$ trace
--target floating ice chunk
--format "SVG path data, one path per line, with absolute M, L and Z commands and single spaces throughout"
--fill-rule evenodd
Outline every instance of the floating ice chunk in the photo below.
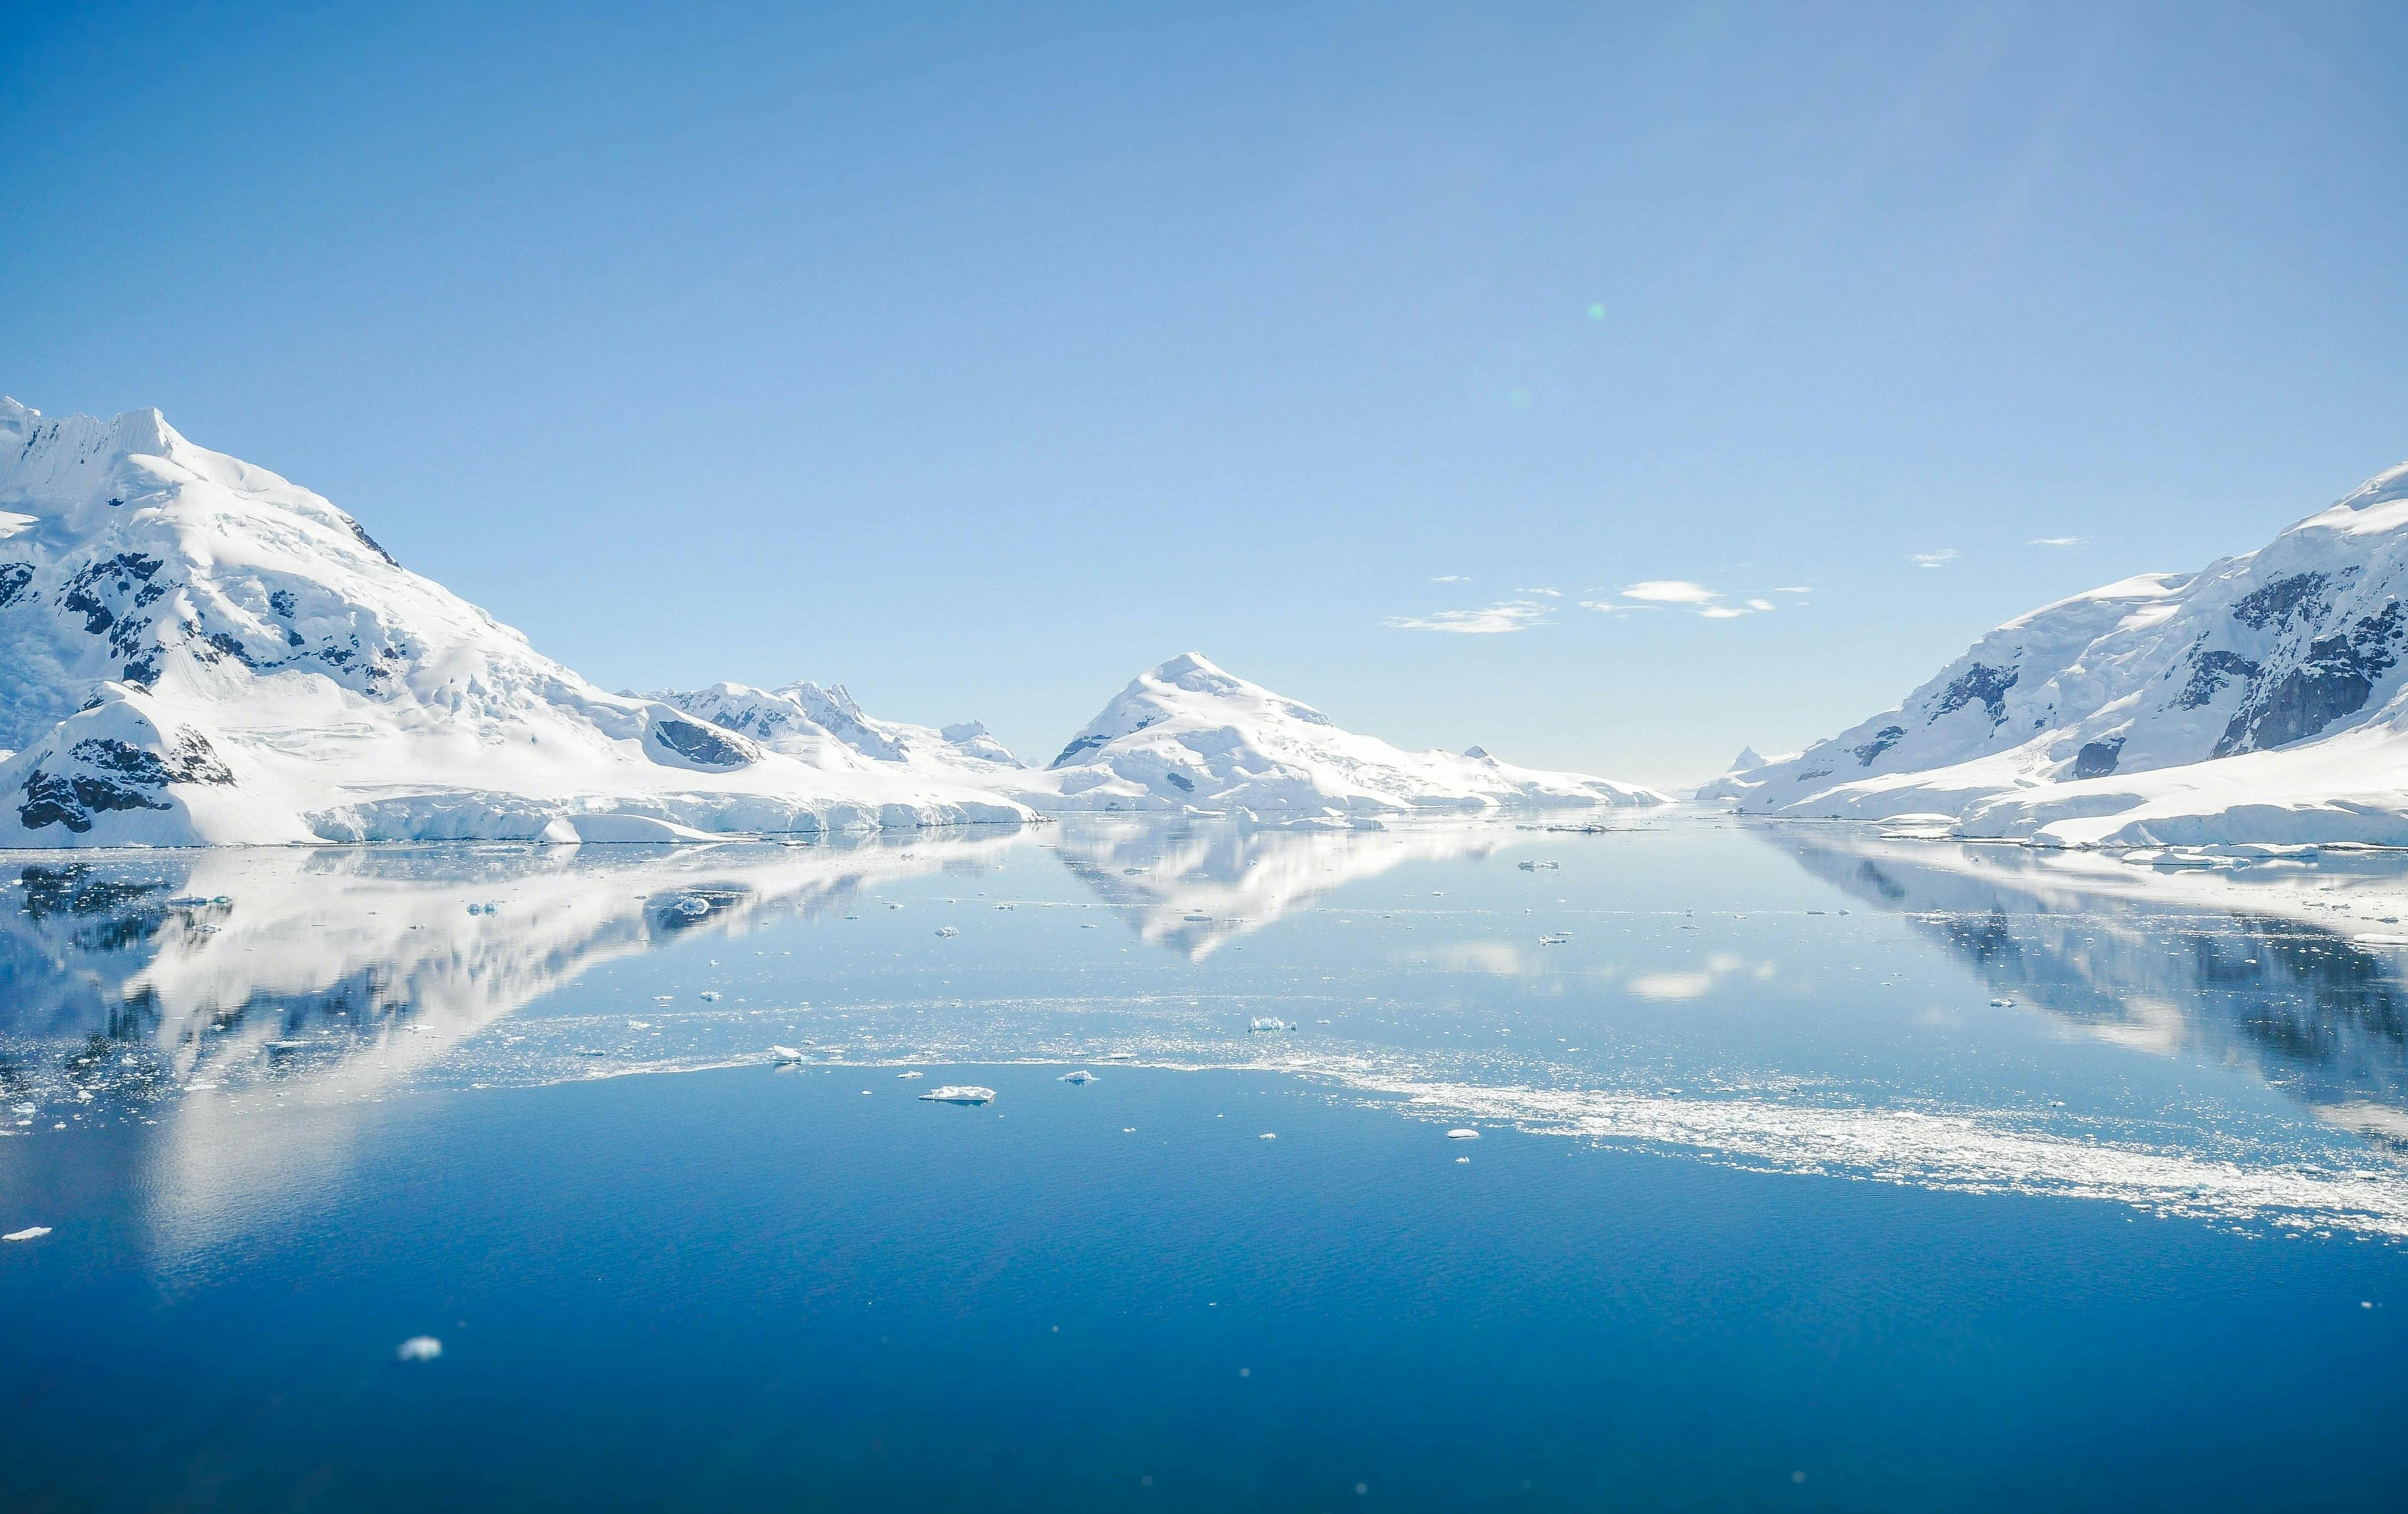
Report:
M 2011 997 L 2000 997 L 1989 1000 L 1990 1006 L 1994 1007 L 2013 1007 L 2016 1002 Z
M 904 908 L 904 905 L 898 902 L 887 901 L 885 906 L 891 910 L 900 910 Z
M 626 1021 L 627 1028 L 634 1030 L 647 1030 L 652 1028 L 652 1022 L 631 1019 Z
M 958 929 L 949 926 L 938 928 L 935 935 L 941 938 L 955 936 L 959 935 Z
M 1457 1128 L 1447 1131 L 1448 1139 L 1464 1140 L 1480 1138 L 1480 1131 L 1470 1128 Z
M 674 1002 L 674 995 L 668 994 L 657 994 L 652 996 L 655 1003 L 666 1004 Z
M 798 1049 L 773 1044 L 768 1049 L 776 1062 L 782 1063 L 799 1063 L 805 1061 L 805 1053 Z
M 1095 1074 L 1086 1070 L 1076 1070 L 1061 1076 L 1057 1080 L 1082 1085 L 1096 1080 Z
M 435 1360 L 442 1354 L 442 1344 L 438 1339 L 430 1335 L 417 1335 L 405 1340 L 396 1349 L 396 1359 L 405 1362 L 422 1362 Z
M 900 1073 L 896 1075 L 898 1079 L 910 1080 L 920 1079 L 924 1076 L 922 1072 L 914 1070 Z
M 1276 1017 L 1255 1017 L 1251 1020 L 1248 1029 L 1250 1033 L 1263 1033 L 1283 1032 L 1297 1028 Z
M 1259 1139 L 1267 1141 L 1275 1140 L 1277 1137 L 1275 1133 L 1264 1133 L 1259 1136 Z
M 1570 943 L 1573 938 L 1570 933 L 1553 933 L 1541 936 L 1539 944 L 1551 946 Z
M 996 1093 L 992 1089 L 975 1085 L 944 1085 L 919 1095 L 921 1101 L 946 1102 L 968 1106 L 983 1105 L 994 1100 Z
M 52 1233 L 51 1228 L 47 1226 L 32 1226 L 1 1235 L 0 1241 L 14 1243 L 28 1242 L 47 1235 Z
M 710 913 L 711 907 L 710 901 L 700 896 L 688 894 L 678 899 L 671 907 L 679 914 L 691 919 L 699 918 Z
M 717 1002 L 723 997 L 719 991 L 703 991 L 696 995 L 703 1001 L 711 1002 Z
M 1459 1157 L 1455 1160 L 1457 1164 L 1468 1164 L 1469 1159 L 1467 1157 Z

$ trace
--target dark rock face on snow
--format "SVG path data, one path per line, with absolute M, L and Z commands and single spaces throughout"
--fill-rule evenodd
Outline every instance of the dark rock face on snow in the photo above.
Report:
M 652 730 L 655 739 L 673 752 L 697 765 L 713 768 L 731 768 L 744 766 L 755 758 L 749 745 L 713 731 L 710 727 L 687 721 L 666 718 L 656 721 Z
M 171 808 L 164 794 L 171 784 L 231 785 L 236 778 L 199 732 L 186 728 L 156 750 L 110 737 L 92 737 L 76 742 L 56 770 L 38 766 L 24 778 L 19 818 L 25 830 L 38 831 L 54 823 L 79 835 L 90 830 L 95 813 L 118 810 Z
M 2026 814 L 2047 803 L 2051 785 L 2112 779 L 2133 789 L 2065 800 L 2089 817 L 2141 803 L 2143 775 L 2245 754 L 2286 751 L 2360 729 L 2408 730 L 2402 648 L 2408 641 L 2408 464 L 2377 477 L 2329 508 L 2295 524 L 2260 550 L 2189 575 L 2143 575 L 2047 606 L 1992 632 L 1901 703 L 1794 757 L 1726 775 L 1712 787 L 1751 810 L 1822 816 L 1958 812 L 2012 795 Z M 2346 763 L 2300 781 L 2386 788 L 2378 777 L 2354 779 Z M 2382 801 L 2350 786 L 2342 813 Z M 2218 803 L 2259 804 L 2239 793 Z

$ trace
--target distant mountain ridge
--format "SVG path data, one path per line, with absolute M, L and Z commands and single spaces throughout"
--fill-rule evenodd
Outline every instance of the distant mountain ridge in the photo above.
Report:
M 1463 754 L 1405 751 L 1379 739 L 1341 730 L 1315 708 L 1229 674 L 1196 652 L 1171 659 L 1133 680 L 1067 744 L 1045 771 L 1009 791 L 1041 810 L 1221 812 L 1275 821 L 1376 821 L 1383 817 L 1479 815 L 1523 810 L 1644 807 L 1670 803 L 1669 796 L 1644 787 L 1581 775 L 1522 768 L 1499 762 L 1477 747 Z
M 2256 550 L 2188 574 L 2143 574 L 2041 607 L 1993 631 L 1895 707 L 1784 760 L 1734 769 L 1700 792 L 1758 813 L 1875 818 L 1918 813 L 1949 817 L 1964 835 L 2035 837 L 2061 842 L 2408 841 L 2408 463 L 2383 472 Z
M 56 419 L 0 398 L 0 846 L 168 846 L 469 839 L 651 841 L 1029 820 L 1041 808 L 1225 813 L 1273 822 L 1340 821 L 1660 803 L 1664 796 L 1627 784 L 1511 767 L 1483 754 L 1412 753 L 1337 729 L 1314 709 L 1234 678 L 1192 653 L 1140 677 L 1042 773 L 1027 770 L 976 721 L 937 729 L 869 717 L 843 686 L 798 682 L 767 691 L 732 683 L 652 696 L 607 693 L 480 609 L 403 566 L 344 510 L 272 473 L 190 443 L 154 410 Z

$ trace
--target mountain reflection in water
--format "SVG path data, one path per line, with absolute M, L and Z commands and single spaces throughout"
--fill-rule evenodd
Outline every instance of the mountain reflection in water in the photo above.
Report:
M 2315 864 L 2258 861 L 2240 869 L 2163 870 L 2091 854 L 1873 838 L 1861 832 L 1784 826 L 1760 833 L 1811 871 L 1871 906 L 1895 912 L 1978 972 L 1995 992 L 2044 1010 L 2090 1036 L 2148 1052 L 2186 1051 L 2249 1065 L 2329 1123 L 2395 1142 L 2408 1142 L 2408 988 L 2403 988 L 2400 907 L 2408 898 L 2408 860 L 2375 854 L 2327 856 Z

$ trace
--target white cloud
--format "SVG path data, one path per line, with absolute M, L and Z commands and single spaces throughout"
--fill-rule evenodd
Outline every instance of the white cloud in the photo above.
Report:
M 1621 590 L 1621 602 L 1582 600 L 1583 607 L 1606 613 L 1628 609 L 1685 608 L 1705 619 L 1728 620 L 1773 610 L 1778 607 L 1770 600 L 1756 596 L 1736 603 L 1728 602 L 1721 592 L 1689 580 L 1644 580 Z
M 2066 549 L 2086 544 L 2089 538 L 2077 536 L 2068 536 L 2036 538 L 2032 539 L 2028 545 L 2055 549 Z
M 1625 598 L 1642 602 L 1699 605 L 1711 603 L 1720 597 L 1716 592 L 1696 583 L 1684 580 L 1647 580 L 1626 587 L 1622 592 Z
M 1814 592 L 1811 587 L 1801 586 L 1783 586 L 1774 588 L 1771 593 L 1804 595 Z
M 1554 597 L 1561 597 L 1561 591 L 1554 588 L 1523 588 L 1517 589 L 1516 593 L 1537 594 Z
M 1656 606 L 1604 600 L 1592 600 L 1584 599 L 1579 602 L 1582 607 L 1601 613 L 1610 614 L 1654 609 L 1659 607 Z
M 1943 549 L 1932 551 L 1910 554 L 1910 560 L 1920 568 L 1934 569 L 1957 560 L 1960 555 L 1955 549 Z
M 1473 635 L 1511 633 L 1546 624 L 1549 607 L 1527 601 L 1509 601 L 1476 609 L 1440 611 L 1426 617 L 1392 617 L 1383 623 L 1389 628 Z
M 1445 575 L 1433 578 L 1430 581 L 1440 583 L 1458 583 L 1471 581 L 1468 576 L 1460 575 Z

